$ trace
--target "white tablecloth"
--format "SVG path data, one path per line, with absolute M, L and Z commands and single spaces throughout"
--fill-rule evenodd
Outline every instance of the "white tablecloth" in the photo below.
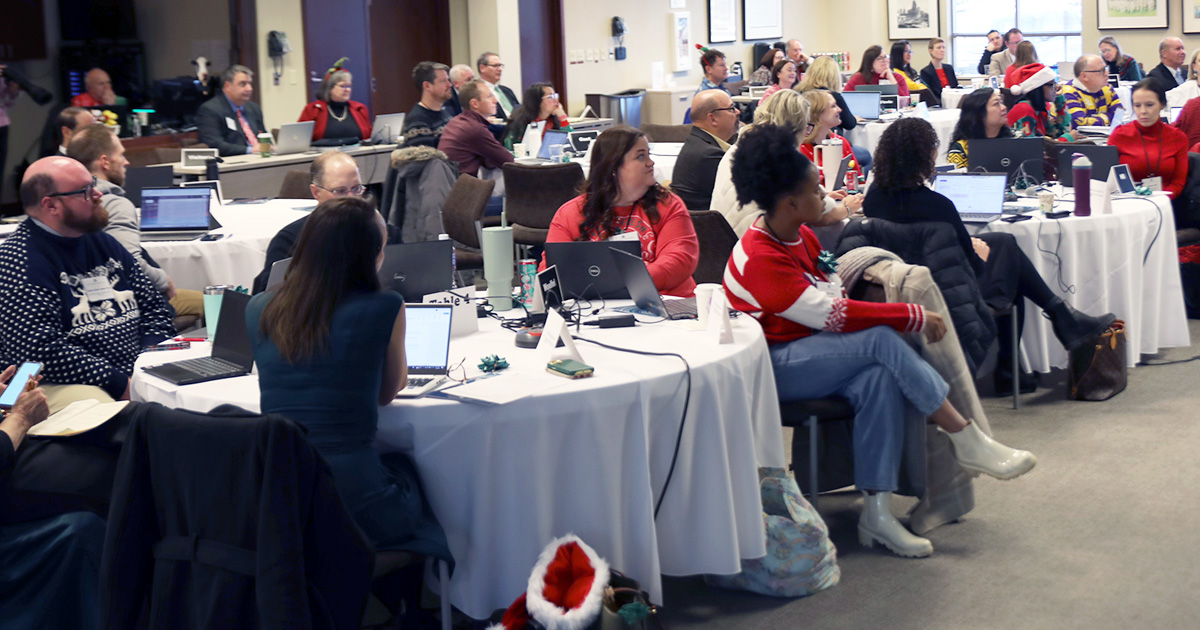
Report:
M 929 112 L 930 122 L 937 134 L 939 141 L 938 165 L 946 163 L 946 157 L 949 147 L 950 137 L 958 120 L 959 109 L 934 109 Z M 874 155 L 876 147 L 884 131 L 890 123 L 890 122 L 875 122 L 860 124 L 846 133 L 846 137 L 854 146 L 867 148 Z
M 213 213 L 223 226 L 214 232 L 231 235 L 216 241 L 143 241 L 142 246 L 171 277 L 178 288 L 202 290 L 206 285 L 221 284 L 250 287 L 254 278 L 262 271 L 269 242 L 280 229 L 311 211 L 317 203 L 312 200 L 276 199 L 262 203 L 248 204 L 227 204 Z
M 678 358 L 632 355 L 577 342 L 585 361 L 596 367 L 595 377 L 577 381 L 495 408 L 428 398 L 394 403 L 381 410 L 377 448 L 402 452 L 414 458 L 432 508 L 444 528 L 457 565 L 451 584 L 452 604 L 477 619 L 509 604 L 526 589 L 529 572 L 546 542 L 571 531 L 593 546 L 611 565 L 638 579 L 654 601 L 662 601 L 660 574 L 737 573 L 742 559 L 766 554 L 756 467 L 785 465 L 775 386 L 766 344 L 758 324 L 748 316 L 734 319 L 735 344 L 715 346 L 684 322 L 668 322 L 627 329 L 585 330 L 583 336 L 620 346 L 681 353 L 691 364 L 692 388 L 678 462 L 657 522 L 652 513 L 669 467 L 685 399 L 685 372 Z M 226 401 L 256 411 L 259 403 L 256 375 L 180 387 L 135 371 L 132 398 L 204 412 Z M 517 371 L 543 372 L 534 351 L 515 348 L 512 334 L 483 319 L 480 332 L 451 342 L 451 364 L 465 357 L 467 366 L 492 353 L 506 357 Z M 144 354 L 137 364 L 143 366 L 205 354 L 206 343 L 188 350 Z
M 1059 219 L 1036 218 L 1016 223 L 992 222 L 984 230 L 1011 232 L 1049 286 L 1078 309 L 1091 314 L 1111 312 L 1126 322 L 1129 366 L 1135 365 L 1144 354 L 1170 347 L 1187 347 L 1190 343 L 1181 286 L 1172 209 L 1167 195 L 1159 193 L 1149 197 L 1113 200 L 1113 214 Z M 1041 372 L 1067 367 L 1068 353 L 1053 335 L 1050 322 L 1029 302 L 1021 340 L 1022 350 L 1034 370 Z M 1060 270 L 1063 283 L 1074 287 L 1073 295 L 1058 287 Z M 1060 209 L 1072 209 L 1073 201 L 1060 201 Z M 1092 198 L 1093 213 L 1100 207 L 1100 198 Z M 1057 250 L 1061 263 L 1050 253 Z
M 958 109 L 960 103 L 962 98 L 974 91 L 975 88 L 965 87 L 956 89 L 952 88 L 944 88 L 942 91 L 941 103 L 942 109 Z

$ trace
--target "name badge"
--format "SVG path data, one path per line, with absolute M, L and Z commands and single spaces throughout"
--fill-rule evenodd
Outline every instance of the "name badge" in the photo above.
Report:
M 115 299 L 115 295 L 111 285 L 106 277 L 93 276 L 82 278 L 81 284 L 85 294 L 89 302 L 94 302 Z
M 237 131 L 237 125 L 232 118 L 227 117 L 225 118 L 227 126 L 230 130 Z
M 607 239 L 609 241 L 638 241 L 640 238 L 637 232 L 633 231 L 627 231 L 612 236 Z
M 1151 191 L 1160 192 L 1163 190 L 1162 183 L 1162 176 L 1156 176 L 1154 177 L 1147 177 L 1142 180 L 1142 184 Z
M 806 274 L 807 278 L 812 286 L 818 290 L 824 293 L 831 298 L 835 299 L 844 297 L 843 286 L 839 277 L 835 275 L 828 281 L 817 280 L 812 274 Z

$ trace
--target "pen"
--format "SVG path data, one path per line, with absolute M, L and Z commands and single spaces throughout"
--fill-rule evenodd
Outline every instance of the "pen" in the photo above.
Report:
M 182 342 L 204 342 L 209 340 L 206 338 L 186 337 L 176 337 L 173 341 Z

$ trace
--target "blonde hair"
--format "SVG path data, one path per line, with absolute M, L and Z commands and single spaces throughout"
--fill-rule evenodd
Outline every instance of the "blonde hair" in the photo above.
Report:
M 753 124 L 743 127 L 742 132 L 758 125 L 777 125 L 782 126 L 789 125 L 797 129 L 797 141 L 802 140 L 810 116 L 809 111 L 810 107 L 808 101 L 800 94 L 793 90 L 779 90 L 770 96 L 759 106 L 755 109 Z
M 808 134 L 803 138 L 803 142 L 807 144 L 814 144 L 818 139 L 816 135 L 818 131 L 819 121 L 822 114 L 835 102 L 831 93 L 821 90 L 813 90 L 802 95 L 809 105 L 809 117 L 808 122 L 814 125 L 812 132 Z
M 929 51 L 932 51 L 938 43 L 945 43 L 943 39 L 938 37 L 934 37 L 929 40 L 927 47 Z
M 837 64 L 831 57 L 822 56 L 816 58 L 811 64 L 803 79 L 795 89 L 801 92 L 805 92 L 815 89 L 824 89 L 841 92 L 842 88 L 841 76 Z
M 1189 57 L 1188 67 L 1189 79 L 1195 80 L 1197 78 L 1197 74 L 1194 68 L 1194 66 L 1198 58 L 1200 58 L 1200 48 L 1195 49 Z

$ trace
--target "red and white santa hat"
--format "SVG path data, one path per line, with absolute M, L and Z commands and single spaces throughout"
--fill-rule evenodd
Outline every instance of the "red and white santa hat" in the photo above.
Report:
M 506 611 L 500 623 L 491 626 L 486 630 L 523 630 L 529 627 L 531 618 L 547 630 L 582 630 L 594 623 L 601 613 L 603 592 L 610 579 L 609 567 L 606 561 L 575 535 L 569 534 L 550 542 L 541 554 L 530 576 L 526 593 L 520 596 Z
M 1010 92 L 1015 95 L 1026 94 L 1043 85 L 1054 82 L 1058 77 L 1054 72 L 1039 62 L 1022 66 L 1015 71 L 1016 84 L 1010 87 Z

